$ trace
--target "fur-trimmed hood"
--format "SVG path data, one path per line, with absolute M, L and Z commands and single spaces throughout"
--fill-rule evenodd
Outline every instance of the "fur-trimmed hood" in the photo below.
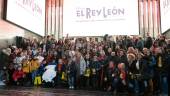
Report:
M 131 56 L 132 57 L 132 61 L 134 61 L 136 59 L 136 55 L 132 53 L 129 53 L 128 52 L 127 57 L 129 61 Z

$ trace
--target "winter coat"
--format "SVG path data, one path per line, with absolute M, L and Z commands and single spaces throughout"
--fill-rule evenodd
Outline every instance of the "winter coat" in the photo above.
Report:
M 118 69 L 116 68 L 108 68 L 106 74 L 105 78 L 106 77 L 107 77 L 107 81 L 112 84 L 113 81 L 115 77 L 116 79 L 118 75 Z
M 137 62 L 137 60 L 135 60 L 130 64 L 128 66 L 128 72 L 134 74 L 139 74 L 140 72 L 137 68 L 136 66 Z M 139 61 L 139 63 L 140 63 L 140 62 Z
M 124 55 L 120 57 L 116 57 L 119 59 L 116 59 L 117 63 L 124 63 L 127 68 L 128 64 L 127 56 Z
M 158 54 L 156 57 L 156 64 L 155 69 L 156 67 L 157 72 L 162 73 L 167 73 L 169 69 L 168 70 L 169 61 L 168 63 L 169 60 L 165 58 L 168 58 L 166 54 Z
M 116 66 L 119 62 L 118 58 L 119 59 L 117 56 L 108 56 L 106 60 L 107 64 L 109 61 L 113 61 L 115 65 L 116 63 Z
M 24 73 L 29 73 L 33 70 L 31 69 L 32 67 L 31 62 L 28 60 L 26 62 L 25 60 L 22 64 L 22 69 Z
M 153 41 L 151 37 L 147 37 L 145 43 L 145 47 L 148 49 L 150 49 L 153 43 Z
M 13 80 L 16 81 L 19 79 L 23 78 L 25 75 L 23 71 L 24 70 L 15 70 L 12 77 L 13 77 Z
M 57 64 L 57 72 L 61 72 L 62 68 L 62 65 L 64 64 Z
M 160 47 L 164 47 L 162 46 L 167 45 L 166 41 L 164 40 L 160 40 L 158 43 Z
M 143 50 L 144 44 L 143 40 L 138 40 L 137 44 L 136 45 L 136 46 L 141 52 Z
M 62 72 L 66 72 L 66 65 L 64 64 L 57 64 L 56 68 L 58 73 L 61 74 Z
M 69 77 L 74 77 L 76 74 L 77 70 L 76 69 L 76 65 L 74 61 L 72 61 L 71 64 L 68 64 L 67 72 Z
M 83 57 L 81 56 L 79 60 L 76 61 L 76 64 L 77 76 L 83 75 L 85 71 L 86 67 L 86 63 Z
M 37 71 L 37 74 L 42 76 L 45 71 L 45 67 L 48 65 L 44 64 L 41 64 Z
M 36 71 L 40 66 L 40 62 L 39 64 L 38 60 L 31 60 L 31 71 Z
M 9 64 L 9 56 L 7 55 L 2 52 L 0 54 L 0 71 L 4 66 L 8 66 Z
M 152 76 L 151 71 L 152 70 L 151 67 L 148 66 L 151 66 L 151 62 L 152 62 L 149 56 L 144 56 L 140 61 L 140 73 L 142 74 L 143 78 L 144 79 L 148 79 Z
M 100 56 L 98 57 L 98 61 L 99 61 L 101 65 L 106 65 L 107 64 L 106 60 L 106 56 Z
M 101 66 L 100 62 L 98 61 L 92 61 L 91 65 L 90 63 L 90 68 L 92 71 L 93 76 L 94 75 L 98 74 L 97 70 L 98 72 Z
M 86 69 L 86 63 L 83 57 L 81 55 L 80 64 L 80 75 L 84 74 L 84 73 Z

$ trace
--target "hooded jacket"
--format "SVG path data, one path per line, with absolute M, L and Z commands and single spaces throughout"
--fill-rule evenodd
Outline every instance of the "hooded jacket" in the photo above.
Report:
M 15 70 L 12 77 L 13 77 L 13 80 L 16 81 L 21 78 L 23 78 L 25 74 L 24 74 L 23 70 Z
M 25 60 L 22 65 L 23 72 L 25 73 L 29 73 L 33 70 L 30 69 L 32 68 L 31 63 L 29 60 Z
M 31 60 L 31 72 L 37 70 L 40 66 L 40 62 L 39 64 L 38 60 L 33 60 L 35 59 Z

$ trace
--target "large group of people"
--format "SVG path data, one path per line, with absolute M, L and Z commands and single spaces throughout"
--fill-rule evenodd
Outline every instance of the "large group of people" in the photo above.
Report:
M 7 48 L 2 50 L 0 63 L 3 63 L 2 69 L 0 73 L 1 77 L 0 76 L 1 80 L 8 85 L 24 86 L 28 86 L 33 85 L 33 86 L 56 87 L 67 87 L 70 89 L 77 89 L 100 90 L 109 91 L 115 94 L 118 92 L 128 92 L 129 95 L 136 94 L 142 94 L 145 96 L 152 96 L 155 94 L 163 94 L 163 96 L 168 96 L 169 89 L 168 88 L 169 80 L 170 50 L 170 40 L 168 41 L 164 36 L 154 39 L 149 36 L 145 38 L 134 36 L 135 37 L 127 36 L 118 36 L 115 41 L 109 40 L 108 37 L 104 37 L 103 41 L 97 42 L 92 40 L 88 41 L 83 38 L 79 38 L 74 41 L 68 38 L 61 40 L 55 40 L 52 36 L 48 36 L 39 42 L 37 39 L 24 39 L 19 47 L 12 45 Z

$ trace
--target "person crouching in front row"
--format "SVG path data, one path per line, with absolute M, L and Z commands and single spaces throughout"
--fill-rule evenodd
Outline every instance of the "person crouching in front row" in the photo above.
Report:
M 21 66 L 18 66 L 17 70 L 14 71 L 13 76 L 12 76 L 14 81 L 16 85 L 23 85 L 24 82 L 23 81 L 25 77 L 25 75 L 23 71 Z

